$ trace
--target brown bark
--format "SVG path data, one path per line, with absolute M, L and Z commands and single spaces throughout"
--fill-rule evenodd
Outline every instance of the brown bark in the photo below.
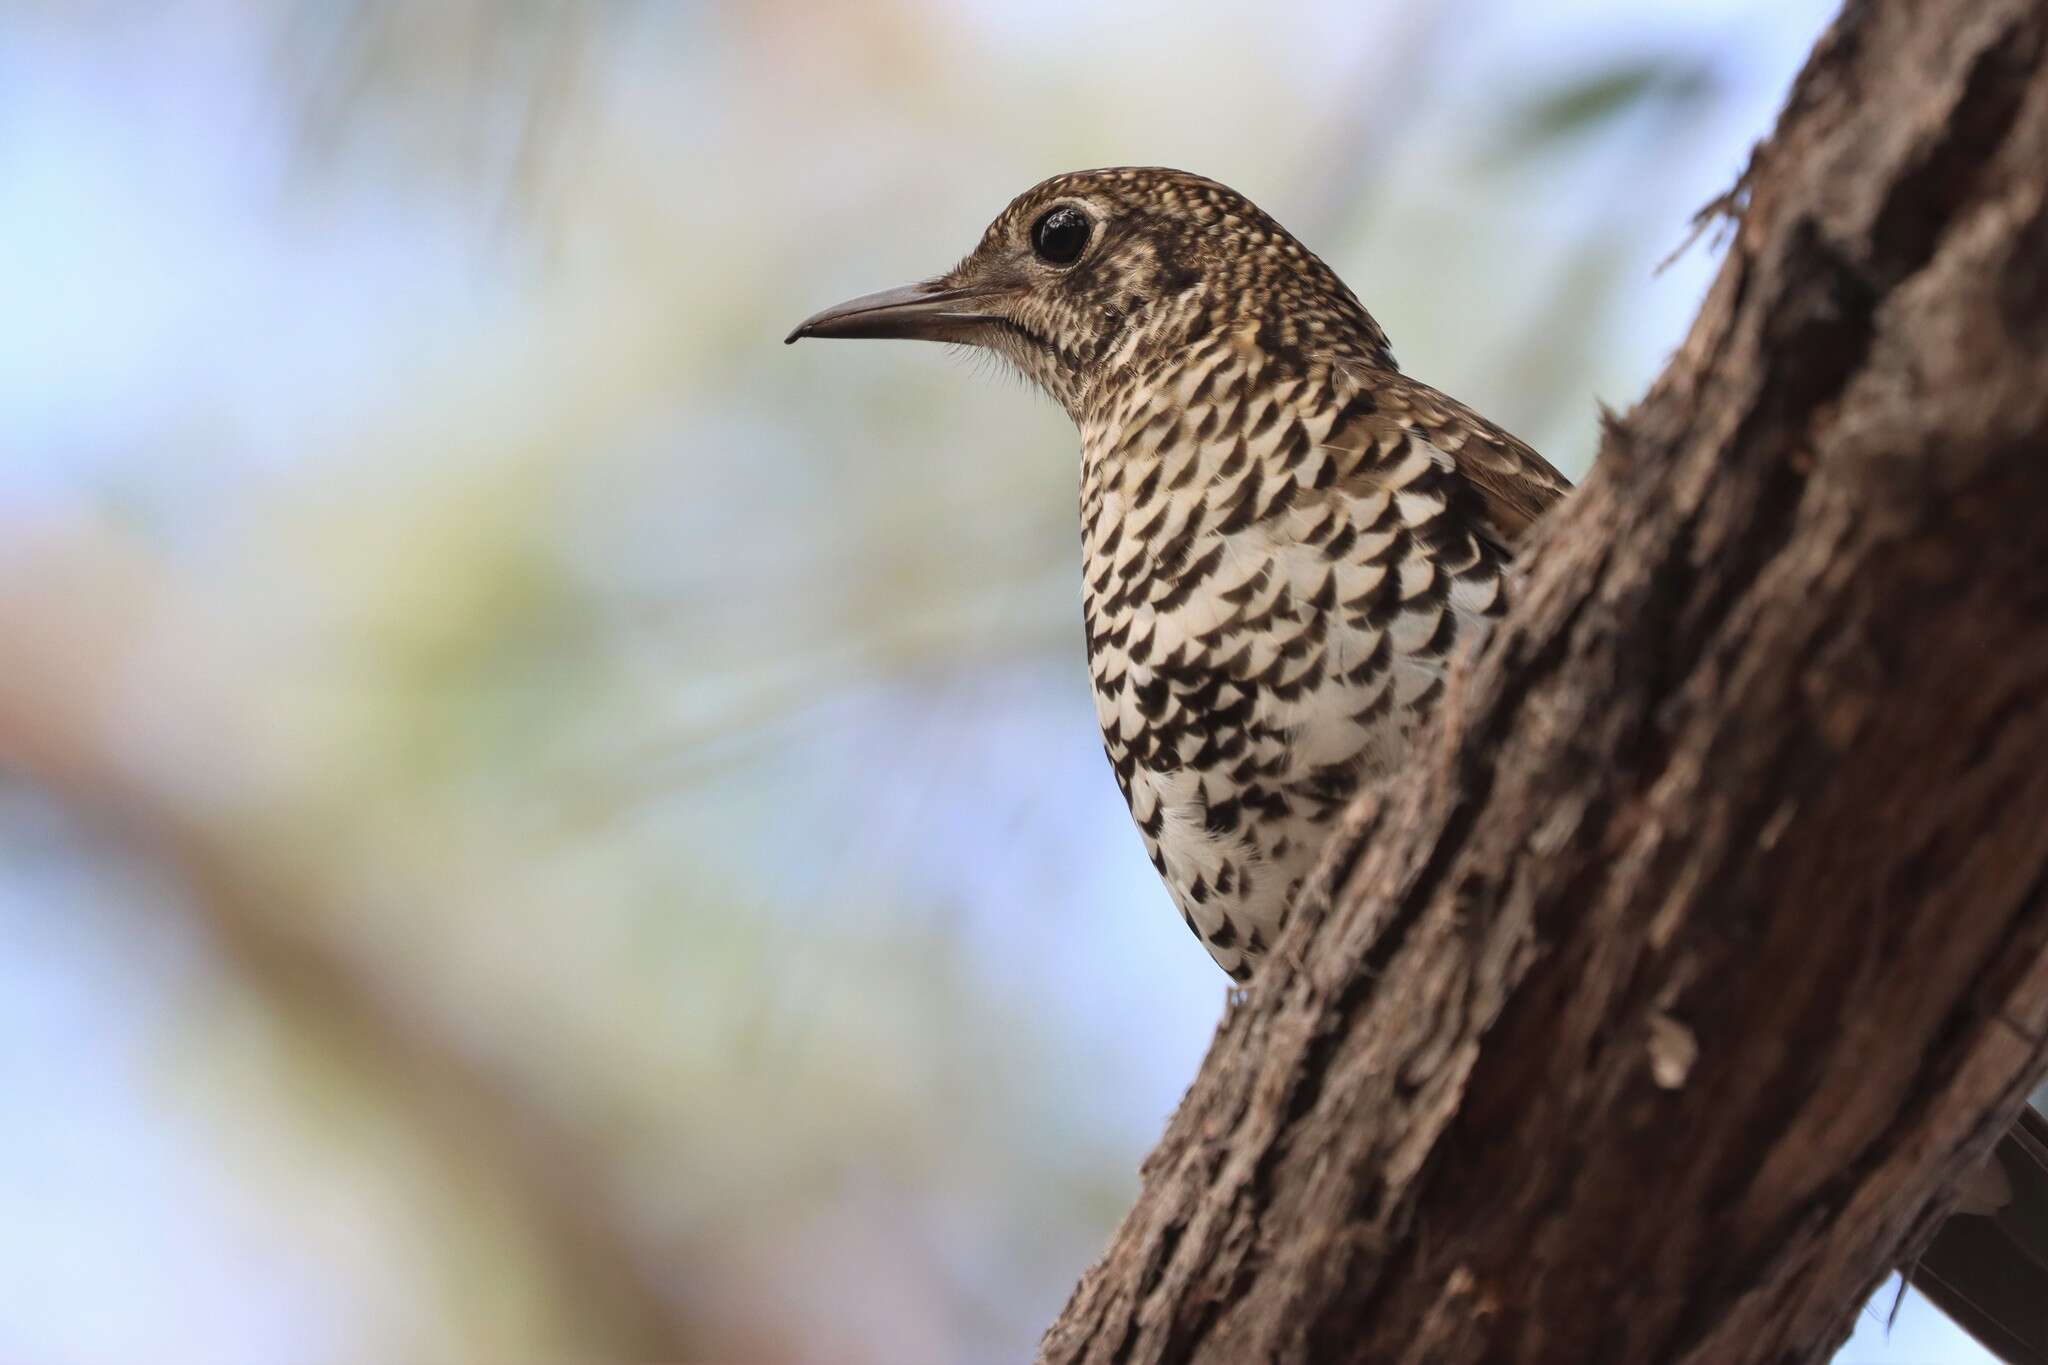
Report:
M 1749 172 L 1731 251 L 1688 339 L 1642 405 L 1611 430 L 1587 485 L 1541 530 L 1517 609 L 1461 675 L 1410 779 L 1354 809 L 1267 971 L 1223 1024 L 1204 1068 L 1146 1167 L 1142 1196 L 1042 1344 L 1043 1361 L 1705 1361 L 1824 1360 L 1886 1269 L 1913 1254 L 2048 1064 L 2048 42 L 2048 8 L 2034 0 L 1852 2 L 1819 44 Z

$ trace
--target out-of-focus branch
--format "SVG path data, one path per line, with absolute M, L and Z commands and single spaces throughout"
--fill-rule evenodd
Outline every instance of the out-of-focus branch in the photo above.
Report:
M 489 1061 L 460 1043 L 434 1012 L 359 950 L 327 930 L 345 913 L 330 882 L 288 849 L 266 847 L 206 803 L 208 782 L 182 782 L 117 747 L 122 710 L 140 704 L 174 711 L 186 756 L 232 775 L 260 748 L 247 728 L 265 712 L 260 698 L 237 695 L 233 648 L 116 540 L 73 529 L 17 540 L 0 555 L 0 638 L 8 642 L 8 666 L 0 672 L 0 768 L 34 782 L 90 828 L 108 832 L 177 876 L 211 941 L 245 978 L 291 1013 L 311 1018 L 403 1098 L 406 1115 L 423 1123 L 450 1160 L 487 1173 L 508 1190 L 551 1258 L 554 1282 L 592 1358 L 675 1359 L 691 1356 L 699 1335 L 661 1252 L 628 1225 L 588 1146 Z M 208 664 L 206 676 L 147 698 L 133 695 L 129 656 L 141 641 L 166 630 L 184 638 L 180 656 Z M 419 886 L 422 898 L 448 891 Z

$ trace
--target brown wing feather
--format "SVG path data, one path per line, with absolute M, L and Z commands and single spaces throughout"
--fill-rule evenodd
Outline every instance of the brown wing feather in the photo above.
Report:
M 1531 523 L 1565 497 L 1572 489 L 1571 483 L 1530 446 L 1456 400 L 1427 385 L 1392 370 L 1354 368 L 1348 374 L 1374 402 L 1377 418 L 1440 450 L 1453 464 L 1464 484 L 1475 496 L 1475 513 L 1480 532 L 1503 549 L 1513 548 Z

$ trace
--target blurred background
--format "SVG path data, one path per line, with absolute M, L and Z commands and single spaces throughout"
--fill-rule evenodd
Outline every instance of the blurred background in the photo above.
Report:
M 1165 902 L 1099 754 L 1078 626 L 1075 436 L 1052 405 L 935 347 L 779 343 L 814 308 L 950 266 L 1012 195 L 1054 171 L 1121 162 L 1182 165 L 1242 188 L 1331 260 L 1387 327 L 1406 369 L 1476 405 L 1579 474 L 1593 449 L 1597 401 L 1627 407 L 1684 332 L 1715 263 L 1711 240 L 1677 257 L 1692 212 L 1732 183 L 1832 7 L 1822 0 L 1323 3 L 977 4 L 569 0 L 0 0 L 0 1038 L 0 1359 L 25 1362 L 664 1359 L 695 1361 L 965 1362 L 1023 1360 L 1135 1192 L 1137 1166 L 1202 1057 L 1226 984 Z M 1914 1298 L 1888 1331 L 1886 1291 L 1844 1361 L 1981 1359 Z

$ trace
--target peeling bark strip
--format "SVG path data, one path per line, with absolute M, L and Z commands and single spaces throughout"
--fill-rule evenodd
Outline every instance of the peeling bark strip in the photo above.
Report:
M 1423 771 L 1355 808 L 1248 1004 L 1226 1017 L 1202 1072 L 1145 1168 L 1143 1195 L 1042 1344 L 1043 1361 L 1819 1361 L 1887 1268 L 1914 1253 L 2048 1064 L 2048 76 L 2048 8 L 2034 0 L 1881 0 L 1850 4 L 1816 49 L 1746 179 L 1749 202 L 1724 266 L 1687 341 L 1641 407 L 1610 431 L 1594 476 L 1541 533 L 1521 602 L 1453 689 Z

